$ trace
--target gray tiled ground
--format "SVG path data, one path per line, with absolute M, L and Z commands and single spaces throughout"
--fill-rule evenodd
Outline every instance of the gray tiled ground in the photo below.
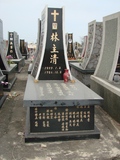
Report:
M 65 141 L 37 143 L 24 143 L 24 135 L 25 121 L 26 111 L 23 105 L 23 97 L 27 79 L 27 70 L 28 66 L 27 62 L 21 73 L 17 75 L 17 80 L 11 92 L 10 91 L 11 95 L 15 95 L 15 91 L 19 96 L 7 99 L 4 104 L 0 111 L 0 160 L 120 160 L 120 125 L 112 119 L 98 106 L 96 108 L 95 121 L 97 126 L 100 130 L 101 134 L 101 139 L 96 139 Z

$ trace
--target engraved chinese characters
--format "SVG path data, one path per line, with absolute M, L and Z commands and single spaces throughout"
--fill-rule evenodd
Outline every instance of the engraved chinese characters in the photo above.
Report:
M 14 45 L 14 32 L 9 32 L 8 38 L 9 36 L 9 42 L 8 51 L 7 55 L 11 55 L 14 59 L 17 59 L 17 54 L 16 56 Z
M 94 107 L 92 106 L 77 106 L 75 107 L 46 107 L 42 108 L 36 107 L 31 107 L 30 110 L 30 117 L 31 121 L 30 128 L 31 132 L 45 132 L 64 131 L 74 131 L 85 130 L 94 129 L 94 119 L 93 121 Z
M 42 16 L 41 25 L 41 40 L 43 38 L 40 43 L 42 44 L 42 48 L 38 55 L 39 58 L 38 59 L 34 65 L 34 67 L 32 73 L 32 75 L 36 78 L 34 79 L 43 80 L 62 80 L 63 78 L 64 69 L 66 69 L 66 67 L 69 71 L 69 68 L 66 50 L 65 49 L 65 39 L 63 30 L 63 9 L 59 8 L 48 8 L 43 12 Z M 44 27 L 42 27 L 43 26 L 44 24 Z

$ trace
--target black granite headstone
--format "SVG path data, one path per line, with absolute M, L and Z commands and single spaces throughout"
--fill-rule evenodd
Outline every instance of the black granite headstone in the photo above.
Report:
M 14 40 L 15 36 L 14 38 L 14 32 L 9 32 L 8 35 L 8 42 L 9 42 L 8 46 L 8 50 L 7 55 L 10 55 L 15 59 L 19 58 L 18 57 L 15 50 Z
M 25 63 L 24 61 L 25 57 L 23 57 L 20 51 L 19 46 L 19 37 L 17 33 L 15 32 L 9 32 L 8 35 L 8 50 L 7 55 L 11 55 L 13 57 L 12 62 L 13 60 L 13 63 L 17 64 L 17 66 L 16 70 L 19 74 L 20 73 Z
M 38 80 L 47 80 L 45 79 L 54 80 L 62 80 L 64 71 L 67 67 L 68 71 L 69 69 L 68 61 L 65 49 L 65 38 L 63 32 L 64 28 L 63 27 L 63 10 L 60 8 L 48 8 L 46 12 L 46 10 L 42 13 L 41 28 L 41 34 L 40 47 L 40 51 L 37 57 L 37 60 L 33 67 L 33 69 L 31 73 L 37 81 Z
M 6 54 L 4 49 L 3 34 L 3 27 L 2 20 L 0 20 L 0 67 L 2 71 L 2 72 L 5 76 L 5 81 L 4 79 L 5 84 L 3 84 L 3 90 L 6 91 L 10 91 L 12 87 L 16 80 L 15 71 L 16 67 L 18 66 L 14 64 L 12 65 L 11 63 L 9 66 L 6 58 Z M 13 47 L 12 49 L 14 50 Z
M 20 39 L 20 51 L 23 57 L 24 55 L 26 60 L 28 57 L 27 43 L 26 43 L 24 39 Z
M 69 69 L 67 54 L 65 46 L 65 37 L 63 25 L 63 12 L 64 14 L 63 8 L 47 8 L 47 6 L 43 12 L 42 11 L 41 30 L 40 49 L 39 51 L 36 62 L 30 75 L 29 73 L 25 91 L 24 98 L 24 107 L 27 107 L 26 123 L 25 138 L 25 142 L 53 140 L 59 140 L 63 139 L 66 140 L 70 139 L 93 138 L 99 138 L 100 136 L 99 130 L 95 127 L 94 122 L 94 108 L 96 104 L 101 104 L 102 98 L 78 81 L 73 82 L 72 76 L 70 74 L 70 80 L 65 83 L 63 79 L 63 73 L 65 68 Z

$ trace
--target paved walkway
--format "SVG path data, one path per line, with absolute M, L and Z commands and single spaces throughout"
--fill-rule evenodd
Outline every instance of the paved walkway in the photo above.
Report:
M 28 63 L 27 60 L 25 66 L 20 74 L 16 74 L 17 80 L 4 104 L 0 111 L 0 160 L 120 160 L 120 125 L 116 122 L 110 117 L 98 106 L 96 106 L 95 113 L 95 122 L 101 133 L 101 138 L 99 139 L 78 140 L 66 141 L 51 142 L 33 143 L 25 143 L 24 140 L 25 120 L 26 114 L 26 110 L 23 106 L 23 98 L 26 84 L 27 80 L 27 75 Z

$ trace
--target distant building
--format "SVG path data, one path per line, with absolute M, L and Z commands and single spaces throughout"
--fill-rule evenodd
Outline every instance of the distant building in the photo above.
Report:
M 36 49 L 37 44 L 35 43 L 28 43 L 28 51 L 34 52 Z

